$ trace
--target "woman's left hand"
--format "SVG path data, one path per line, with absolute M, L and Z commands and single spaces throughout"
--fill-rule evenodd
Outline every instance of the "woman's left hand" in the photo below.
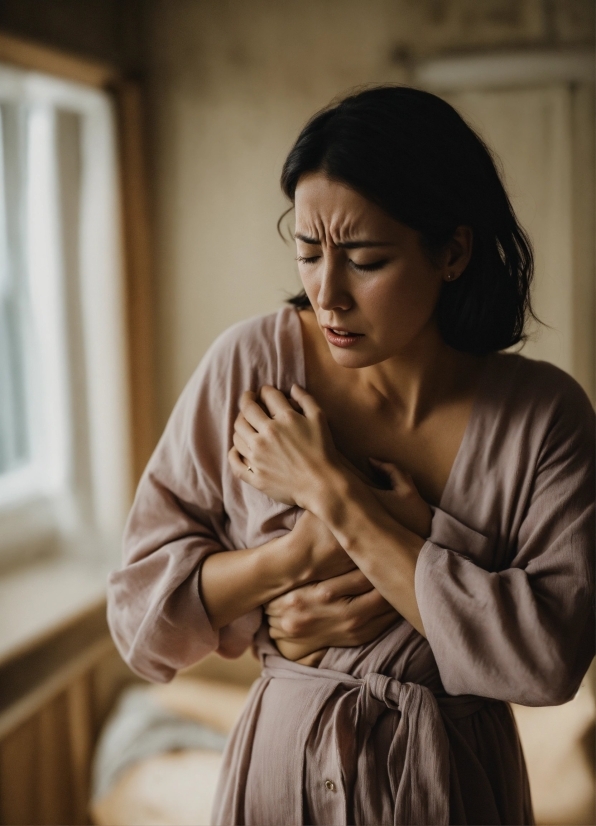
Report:
M 258 395 L 248 390 L 242 395 L 233 438 L 234 447 L 229 451 L 228 458 L 235 476 L 256 488 L 276 501 L 306 509 L 318 482 L 324 483 L 326 473 L 342 466 L 324 414 L 313 397 L 297 385 L 293 385 L 290 396 L 295 406 L 276 388 L 263 385 Z
M 432 512 L 430 507 L 420 494 L 411 476 L 392 463 L 370 459 L 371 464 L 378 470 L 385 474 L 390 485 L 390 490 L 373 488 L 373 493 L 389 514 L 406 528 L 422 538 L 427 539 L 431 532 Z

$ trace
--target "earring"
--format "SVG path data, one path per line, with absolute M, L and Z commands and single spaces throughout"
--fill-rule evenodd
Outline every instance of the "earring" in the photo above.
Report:
M 448 281 L 452 281 L 454 278 L 454 274 L 452 273 L 448 273 L 446 277 L 447 282 Z

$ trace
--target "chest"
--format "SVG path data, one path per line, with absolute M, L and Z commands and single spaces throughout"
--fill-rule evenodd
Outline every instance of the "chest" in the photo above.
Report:
M 401 413 L 388 407 L 383 409 L 365 404 L 346 388 L 321 384 L 313 392 L 326 415 L 337 447 L 362 473 L 374 479 L 374 473 L 369 462 L 370 457 L 393 463 L 411 475 L 420 493 L 430 504 L 437 505 L 440 501 L 464 436 L 471 412 L 472 398 L 466 398 L 441 405 L 416 426 L 409 425 Z

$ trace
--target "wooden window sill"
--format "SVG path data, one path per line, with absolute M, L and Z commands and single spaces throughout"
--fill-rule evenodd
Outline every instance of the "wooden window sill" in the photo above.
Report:
M 53 558 L 34 562 L 0 575 L 0 668 L 39 646 L 89 614 L 95 612 L 105 604 L 107 570 L 96 563 L 65 558 Z

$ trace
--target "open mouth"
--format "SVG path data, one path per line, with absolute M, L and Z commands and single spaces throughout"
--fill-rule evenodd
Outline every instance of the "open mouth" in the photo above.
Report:
M 340 328 L 325 327 L 325 334 L 328 341 L 335 346 L 344 347 L 349 347 L 355 345 L 364 335 Z

